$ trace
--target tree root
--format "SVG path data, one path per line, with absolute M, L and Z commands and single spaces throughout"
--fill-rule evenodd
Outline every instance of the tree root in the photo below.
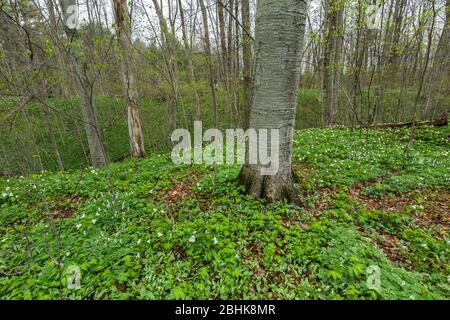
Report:
M 262 198 L 271 203 L 276 201 L 285 200 L 301 206 L 301 201 L 298 193 L 294 187 L 294 182 L 298 181 L 298 177 L 292 170 L 279 172 L 275 175 L 267 176 L 262 176 L 258 170 L 246 164 L 242 169 L 239 178 L 239 183 L 245 186 L 247 192 L 255 198 Z

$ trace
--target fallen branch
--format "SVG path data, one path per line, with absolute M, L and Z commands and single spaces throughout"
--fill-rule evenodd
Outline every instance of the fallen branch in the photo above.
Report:
M 379 129 L 390 128 L 400 128 L 416 126 L 422 126 L 426 125 L 439 127 L 443 126 L 448 125 L 448 119 L 447 115 L 438 118 L 426 121 L 418 121 L 414 122 L 414 121 L 409 122 L 397 123 L 387 123 L 368 125 L 362 126 L 365 128 Z

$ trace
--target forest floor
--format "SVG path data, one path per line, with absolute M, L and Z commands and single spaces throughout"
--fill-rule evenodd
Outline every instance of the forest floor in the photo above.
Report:
M 108 169 L 68 171 L 61 173 L 45 172 L 24 177 L 0 178 L 0 299 L 352 299 L 450 299 L 449 247 L 450 243 L 449 186 L 450 179 L 449 126 L 441 128 L 422 127 L 417 131 L 410 149 L 404 154 L 410 130 L 353 130 L 344 128 L 300 130 L 296 133 L 294 143 L 294 168 L 300 178 L 299 190 L 304 205 L 300 207 L 283 202 L 267 205 L 246 195 L 236 181 L 240 167 L 212 166 L 182 166 L 173 164 L 167 155 L 154 156 L 141 160 L 132 159 L 112 164 Z M 78 267 L 80 271 L 79 289 L 69 289 L 66 283 L 77 284 L 74 272 Z

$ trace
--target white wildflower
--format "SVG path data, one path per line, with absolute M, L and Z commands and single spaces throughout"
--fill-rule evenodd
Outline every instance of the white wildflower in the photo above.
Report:
M 81 224 L 77 224 L 76 227 L 78 231 L 80 229 L 82 225 Z
M 91 220 L 93 224 L 96 224 L 97 220 L 98 219 L 95 219 Z
M 160 238 L 163 236 L 163 233 L 160 232 L 159 231 L 157 235 L 159 239 Z
M 216 237 L 214 237 L 213 241 L 214 245 L 217 245 L 218 243 L 218 241 Z
M 193 234 L 189 239 L 188 241 L 191 243 L 195 243 L 196 242 L 196 238 Z

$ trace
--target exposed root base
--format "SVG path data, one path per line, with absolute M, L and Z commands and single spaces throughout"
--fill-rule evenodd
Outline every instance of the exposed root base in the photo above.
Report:
M 247 165 L 242 168 L 239 178 L 239 183 L 245 186 L 248 193 L 256 198 L 263 198 L 269 203 L 285 199 L 290 202 L 301 205 L 301 201 L 294 187 L 294 182 L 299 180 L 293 171 L 284 172 L 280 171 L 278 174 L 270 176 L 263 176 L 256 170 L 250 166 Z

